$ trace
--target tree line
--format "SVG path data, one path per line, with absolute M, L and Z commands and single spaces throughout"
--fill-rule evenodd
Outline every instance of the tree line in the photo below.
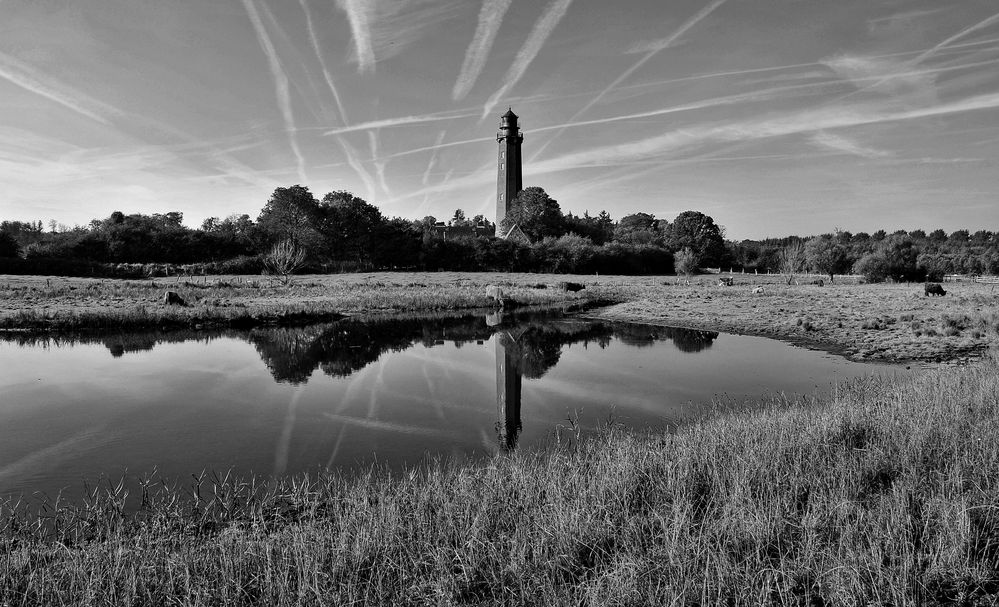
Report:
M 373 205 L 347 191 L 332 191 L 318 199 L 306 186 L 276 188 L 255 219 L 246 214 L 207 218 L 198 229 L 186 227 L 181 212 L 146 215 L 116 211 L 108 217 L 72 228 L 52 223 L 47 231 L 41 222 L 0 221 L 0 273 L 111 275 L 148 272 L 147 264 L 195 265 L 201 273 L 322 272 L 387 269 L 639 274 L 692 273 L 707 267 L 763 272 L 798 272 L 807 270 L 829 275 L 856 272 L 875 280 L 920 280 L 950 273 L 999 273 L 999 248 L 992 232 L 897 231 L 853 234 L 840 230 L 818 236 L 726 241 L 724 229 L 700 211 L 683 211 L 671 221 L 640 211 L 615 220 L 604 210 L 595 215 L 563 213 L 558 202 L 539 187 L 528 187 L 519 194 L 502 226 L 494 226 L 480 214 L 469 219 L 460 208 L 445 222 L 429 215 L 421 219 L 387 218 Z M 505 233 L 516 224 L 527 238 L 522 240 L 496 238 L 496 231 Z

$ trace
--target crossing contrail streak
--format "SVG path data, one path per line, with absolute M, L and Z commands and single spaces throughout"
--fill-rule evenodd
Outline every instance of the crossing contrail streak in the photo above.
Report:
M 543 15 L 536 23 L 528 39 L 515 58 L 504 79 L 504 84 L 488 99 L 483 110 L 482 119 L 488 116 L 499 102 L 520 79 L 540 51 L 546 41 L 567 11 L 573 0 L 554 0 L 548 7 Z
M 338 4 L 347 14 L 353 37 L 358 64 L 359 73 L 373 72 L 375 67 L 375 55 L 372 41 L 370 16 L 368 8 L 364 0 L 338 0 Z
M 478 19 L 478 24 L 473 39 L 468 48 L 458 77 L 453 89 L 452 98 L 457 101 L 464 98 L 472 87 L 483 69 L 504 16 L 513 0 L 484 0 Z
M 312 20 L 311 12 L 308 7 L 307 0 L 299 0 L 300 3 L 306 16 L 306 21 L 311 43 L 314 51 L 320 64 L 325 80 L 332 94 L 338 110 L 341 124 L 345 126 L 349 125 L 349 120 L 337 89 L 328 68 L 322 53 Z
M 307 181 L 304 168 L 305 162 L 297 142 L 295 135 L 296 128 L 291 104 L 288 79 L 282 67 L 275 48 L 267 33 L 253 0 L 242 0 L 257 35 L 259 42 L 267 57 L 270 69 L 274 80 L 278 104 L 282 115 L 292 151 L 296 159 L 298 176 L 303 181 Z
M 606 87 L 581 109 L 572 116 L 569 121 L 571 122 L 587 112 L 598 103 L 610 92 L 616 88 L 625 80 L 663 50 L 667 48 L 688 31 L 707 17 L 728 0 L 715 0 L 710 4 L 703 8 L 684 23 L 668 37 L 660 41 L 657 45 Z M 558 131 L 533 153 L 529 161 L 535 160 L 544 150 L 549 145 L 561 135 L 563 131 Z

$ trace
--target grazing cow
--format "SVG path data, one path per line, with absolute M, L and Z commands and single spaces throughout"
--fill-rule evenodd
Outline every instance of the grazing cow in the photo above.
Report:
M 946 295 L 946 291 L 943 289 L 941 284 L 937 283 L 926 283 L 924 287 L 924 295 L 927 296 L 933 295 L 936 296 L 942 296 Z
M 559 282 L 557 286 L 561 289 L 568 292 L 577 292 L 581 290 L 585 289 L 585 286 L 579 283 L 571 282 Z
M 733 277 L 721 277 L 718 282 L 718 286 L 731 286 L 735 283 Z
M 753 295 L 754 294 L 764 294 L 764 287 L 760 286 L 756 287 L 752 290 Z
M 173 291 L 165 291 L 162 301 L 164 305 L 174 305 L 185 306 L 187 305 L 185 301 L 177 292 Z

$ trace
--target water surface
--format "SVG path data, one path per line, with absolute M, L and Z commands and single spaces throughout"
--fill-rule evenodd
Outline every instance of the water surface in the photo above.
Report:
M 666 428 L 721 402 L 730 408 L 771 393 L 809 394 L 839 381 L 885 369 L 767 339 L 660 327 L 595 322 L 552 312 L 539 315 L 470 315 L 363 322 L 349 319 L 317 326 L 229 331 L 112 334 L 55 340 L 5 339 L 0 349 L 0 494 L 78 492 L 86 480 L 150 474 L 179 479 L 207 469 L 268 476 L 331 468 L 349 472 L 376 463 L 396 468 L 418 464 L 427 457 L 478 458 L 503 450 L 530 449 L 549 443 L 557 430 L 575 427 L 586 433 L 611 420 L 635 428 Z

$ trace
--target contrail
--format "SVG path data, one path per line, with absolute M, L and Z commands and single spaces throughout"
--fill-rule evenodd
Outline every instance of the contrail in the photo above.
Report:
M 454 100 L 461 100 L 468 94 L 484 67 L 485 63 L 505 14 L 511 5 L 512 0 L 484 0 L 478 19 L 478 24 L 473 39 L 468 48 L 458 77 L 453 89 L 452 96 Z
M 341 137 L 336 137 L 337 141 L 343 150 L 347 159 L 348 164 L 360 177 L 364 183 L 369 200 L 376 194 L 376 185 L 374 179 L 364 166 L 360 160 L 358 152 Z
M 358 73 L 373 72 L 375 65 L 375 56 L 372 42 L 370 16 L 364 0 L 337 0 L 338 4 L 347 14 L 353 37 L 358 63 Z
M 321 67 L 326 82 L 334 98 L 339 114 L 340 122 L 345 126 L 349 124 L 349 120 L 337 89 L 329 71 L 321 50 L 312 20 L 311 12 L 308 7 L 307 0 L 299 0 L 301 6 L 306 16 L 306 21 L 311 43 Z
M 483 110 L 482 119 L 486 118 L 497 104 L 520 79 L 541 49 L 548 38 L 567 11 L 573 0 L 553 0 L 543 15 L 536 23 L 524 46 L 520 50 L 504 79 L 504 84 L 488 99 Z
M 440 115 L 406 116 L 360 123 L 339 128 L 325 131 L 323 135 L 337 135 L 350 132 L 374 130 L 386 127 L 392 127 L 443 121 L 474 116 L 476 113 L 467 113 Z
M 59 104 L 81 115 L 103 124 L 109 124 L 108 120 L 94 109 L 86 106 L 98 106 L 104 113 L 120 114 L 118 110 L 96 100 L 89 99 L 83 94 L 53 82 L 44 82 L 44 80 L 51 80 L 32 67 L 0 51 L 0 77 L 22 88 Z
M 908 62 L 908 66 L 912 67 L 929 58 L 952 43 L 978 30 L 989 26 L 999 21 L 999 12 L 949 37 L 930 48 L 924 51 Z M 837 102 L 844 100 L 862 92 L 878 87 L 901 75 L 902 74 L 893 74 L 880 79 L 873 83 L 842 96 L 833 101 Z
M 604 97 L 664 49 L 667 48 L 688 31 L 708 16 L 728 0 L 713 0 L 715 1 L 703 8 L 685 22 L 675 31 L 671 35 L 664 39 L 606 87 L 581 109 L 570 118 L 569 122 L 574 121 L 593 107 Z M 528 161 L 533 161 L 554 141 L 561 135 L 563 131 L 558 131 L 532 154 Z
M 943 48 L 975 31 L 989 26 L 999 21 L 999 12 L 985 19 L 980 22 L 965 29 L 953 35 L 922 53 L 913 60 L 913 63 L 918 63 L 931 56 Z
M 267 57 L 272 75 L 274 79 L 278 104 L 283 117 L 289 140 L 289 144 L 296 159 L 299 178 L 303 181 L 307 181 L 304 166 L 305 162 L 298 145 L 295 135 L 296 130 L 289 92 L 289 81 L 282 68 L 275 49 L 264 27 L 261 19 L 252 0 L 242 0 L 257 35 L 259 42 Z
M 441 130 L 436 139 L 432 154 L 421 180 L 422 185 L 425 186 L 428 184 L 431 172 L 436 165 L 440 147 L 446 134 L 446 130 Z
M 387 183 L 385 174 L 386 162 L 379 159 L 379 153 L 380 143 L 377 131 L 373 130 L 367 131 L 372 159 L 375 166 L 376 176 L 378 177 L 379 183 L 384 193 L 391 197 L 392 195 Z

